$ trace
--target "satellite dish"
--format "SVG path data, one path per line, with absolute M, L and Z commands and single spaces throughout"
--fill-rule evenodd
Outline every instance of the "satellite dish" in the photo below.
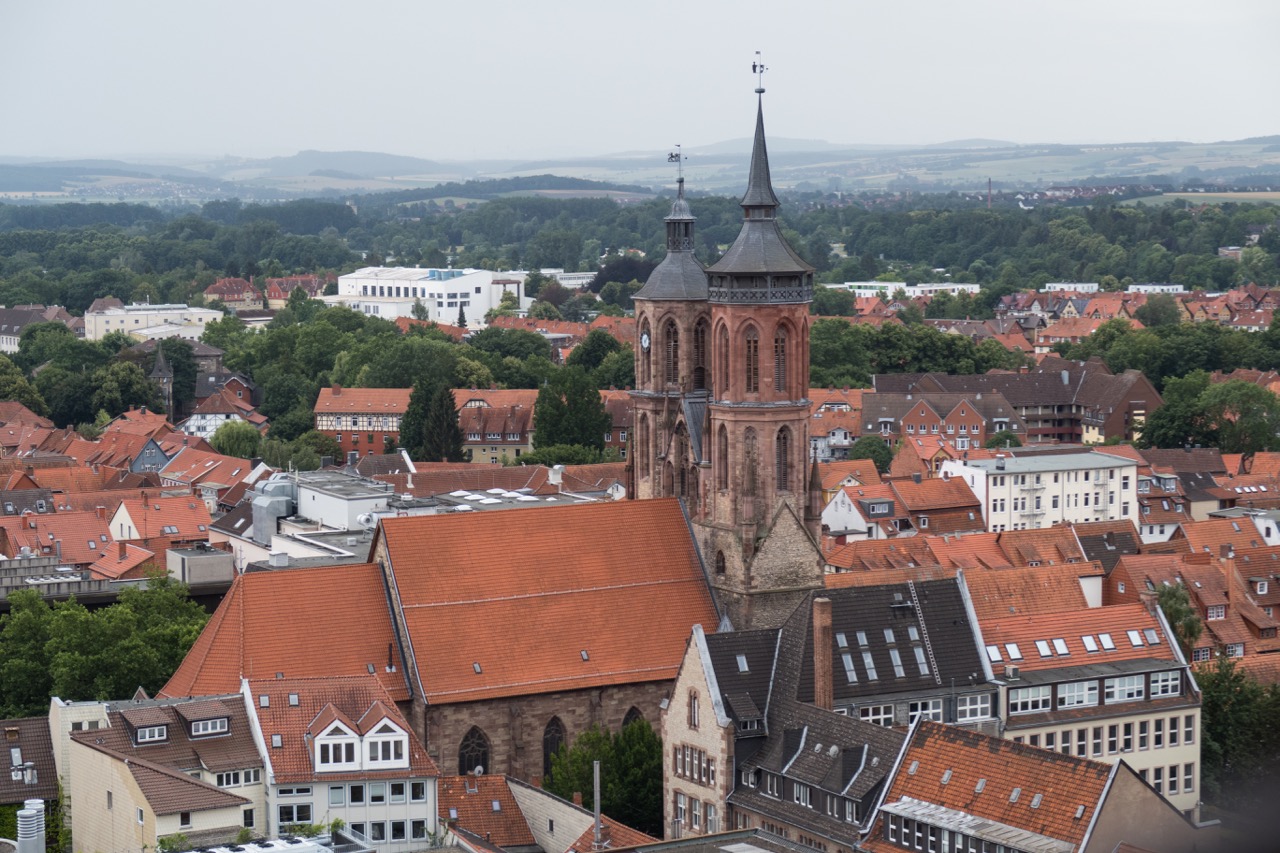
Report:
M 367 530 L 372 529 L 375 525 L 374 516 L 370 513 L 363 513 L 357 516 L 357 523 Z

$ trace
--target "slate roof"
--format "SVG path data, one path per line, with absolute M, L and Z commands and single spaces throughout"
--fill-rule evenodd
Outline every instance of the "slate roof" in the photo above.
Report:
M 1133 522 L 1128 520 L 1117 520 L 1085 523 L 1079 523 L 1072 525 L 1078 541 L 1087 560 L 1100 562 L 1108 575 L 1121 556 L 1139 553 L 1141 546 L 1141 541 Z
M 181 665 L 161 691 L 162 696 L 189 696 L 238 690 L 241 677 L 264 678 L 283 672 L 287 677 L 340 676 L 367 673 L 369 666 L 396 702 L 409 699 L 409 690 L 399 658 L 381 571 L 372 563 L 239 574 Z M 331 602 L 342 601 L 340 618 L 334 618 Z M 397 666 L 397 672 L 385 672 L 390 657 Z
M 705 268 L 694 254 L 691 246 L 684 248 L 671 245 L 673 235 L 678 239 L 679 233 L 673 223 L 684 222 L 692 223 L 694 218 L 684 197 L 684 182 L 682 177 L 678 183 L 677 196 L 672 205 L 670 214 L 666 217 L 669 249 L 667 254 L 649 276 L 644 285 L 632 298 L 647 299 L 702 300 L 707 299 L 707 278 Z
M 1141 455 L 1150 465 L 1170 468 L 1179 473 L 1228 473 L 1222 452 L 1217 448 L 1160 449 L 1150 448 L 1139 451 Z
M 265 740 L 276 784 L 349 780 L 435 777 L 439 772 L 416 735 L 412 726 L 397 708 L 394 700 L 376 676 L 366 673 L 352 675 L 297 678 L 262 678 L 248 680 L 252 711 L 257 718 Z M 371 731 L 385 718 L 408 733 L 409 768 L 328 772 L 317 772 L 314 767 L 311 739 L 324 728 L 312 725 L 327 712 L 334 712 L 354 723 L 349 726 L 361 734 Z M 275 748 L 272 735 L 281 734 L 281 746 Z
M 778 645 L 778 630 L 739 631 L 706 635 L 706 644 L 726 712 L 736 722 L 746 719 L 763 719 L 768 705 Z
M 974 627 L 969 618 L 958 583 L 952 579 L 826 590 L 825 596 L 832 601 L 832 683 L 836 704 L 866 697 L 951 688 L 952 682 L 968 685 L 973 674 L 984 672 Z M 796 698 L 803 702 L 813 702 L 814 691 L 813 631 L 811 618 L 806 622 L 804 651 L 798 662 L 800 676 Z M 890 650 L 897 650 L 903 674 L 897 676 Z M 869 674 L 864 655 L 869 654 L 874 662 L 875 679 Z M 858 680 L 851 683 L 847 674 L 851 666 Z M 921 666 L 914 649 L 920 648 L 925 662 Z
M 862 847 L 871 851 L 901 850 L 884 837 L 884 809 L 907 802 L 931 804 L 1075 845 L 1077 850 L 1102 802 L 1113 766 L 1040 749 L 954 727 L 921 720 L 912 733 L 883 799 L 882 811 Z M 1014 788 L 1022 788 L 1015 802 L 1010 802 Z
M 674 678 L 693 624 L 716 625 L 720 620 L 679 503 L 671 499 L 506 510 L 500 514 L 464 513 L 383 519 L 375 537 L 374 553 L 383 542 L 417 665 L 416 678 L 428 700 L 437 704 Z M 511 629 L 521 625 L 522 640 L 518 653 L 512 654 Z M 518 557 L 505 547 L 492 545 L 498 540 L 518 544 Z

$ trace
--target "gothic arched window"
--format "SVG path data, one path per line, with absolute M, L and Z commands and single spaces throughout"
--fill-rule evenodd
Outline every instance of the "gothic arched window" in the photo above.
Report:
M 722 490 L 728 489 L 728 467 L 729 446 L 727 428 L 722 424 L 719 429 L 716 446 L 715 463 L 716 488 Z
M 746 393 L 758 393 L 759 389 L 759 335 L 755 327 L 749 327 L 746 332 L 744 338 L 745 349 L 744 366 L 745 389 Z
M 708 326 L 706 319 L 700 319 L 695 326 L 693 334 L 693 389 L 700 390 L 707 388 L 707 348 Z
M 564 727 L 558 716 L 552 718 L 545 727 L 543 737 L 543 777 L 551 776 L 552 758 L 566 741 L 566 735 Z
M 726 571 L 726 560 L 723 551 L 717 551 L 715 559 L 715 573 L 718 575 L 723 575 Z
M 788 338 L 786 328 L 780 324 L 775 330 L 774 341 L 774 390 L 781 393 L 787 389 L 786 373 L 787 369 L 787 348 Z
M 646 721 L 642 712 L 633 705 L 625 715 L 622 724 L 623 729 L 635 722 Z
M 668 320 L 664 326 L 663 335 L 664 359 L 664 382 L 668 384 L 677 384 L 679 380 L 679 332 L 676 323 L 672 320 Z
M 638 457 L 638 475 L 643 478 L 648 476 L 652 457 L 652 450 L 650 446 L 650 429 L 647 415 L 641 414 L 638 425 L 637 446 L 634 450 Z
M 491 769 L 490 762 L 490 745 L 487 737 L 480 728 L 473 726 L 463 738 L 459 750 L 458 770 L 460 774 L 466 774 L 475 773 L 479 775 Z
M 729 363 L 729 334 L 726 326 L 721 325 L 718 332 L 718 351 L 714 365 L 715 375 L 720 378 L 720 399 L 726 398 L 729 387 L 728 378 L 730 374 Z
M 776 433 L 775 444 L 775 475 L 776 489 L 780 491 L 786 491 L 790 489 L 790 447 L 791 443 L 790 428 L 783 427 Z

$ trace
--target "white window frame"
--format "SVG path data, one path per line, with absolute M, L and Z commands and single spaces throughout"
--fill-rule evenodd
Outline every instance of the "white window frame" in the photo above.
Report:
M 1145 675 L 1139 674 L 1106 679 L 1104 693 L 1106 704 L 1111 704 L 1134 701 L 1139 701 L 1145 698 Z
M 1009 690 L 1008 707 L 1009 715 L 1031 713 L 1052 710 L 1052 685 L 1039 685 L 1013 689 Z
M 1059 708 L 1094 706 L 1098 705 L 1099 691 L 1097 680 L 1059 684 L 1058 689 L 1058 695 L 1057 704 Z
M 1181 695 L 1181 670 L 1157 672 L 1151 674 L 1150 681 L 1150 697 Z

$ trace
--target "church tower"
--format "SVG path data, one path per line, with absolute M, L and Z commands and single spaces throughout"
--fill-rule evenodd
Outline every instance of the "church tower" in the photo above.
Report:
M 636 308 L 638 347 L 636 355 L 636 390 L 632 392 L 635 414 L 633 455 L 635 495 L 640 498 L 677 496 L 685 499 L 689 511 L 696 512 L 701 500 L 705 449 L 701 442 L 705 408 L 711 383 L 709 347 L 710 328 L 706 270 L 694 255 L 694 218 L 684 196 L 684 178 L 678 180 L 677 196 L 666 219 L 667 255 L 633 298 Z
M 718 595 L 736 627 L 760 627 L 781 622 L 807 590 L 821 587 L 823 567 L 807 467 L 809 404 L 809 308 L 813 294 L 813 268 L 798 256 L 783 237 L 777 219 L 779 202 L 772 188 L 762 111 L 763 88 L 757 88 L 757 114 L 748 185 L 741 202 L 744 219 L 740 234 L 721 259 L 708 269 L 708 296 L 712 333 L 712 374 L 718 378 L 706 412 L 711 463 L 706 505 L 694 520 Z
M 821 503 L 815 474 L 806 470 L 809 410 L 809 308 L 813 292 L 813 270 L 786 242 L 777 223 L 778 200 L 772 189 L 763 123 L 762 88 L 758 88 L 757 118 L 747 190 L 741 202 L 745 218 L 739 235 L 721 259 L 707 270 L 693 255 L 693 217 L 684 198 L 683 178 L 667 221 L 667 255 L 635 297 L 638 336 L 633 454 L 634 494 L 638 498 L 682 497 L 720 605 L 736 629 L 779 625 L 808 591 L 823 586 L 823 562 L 819 545 Z

